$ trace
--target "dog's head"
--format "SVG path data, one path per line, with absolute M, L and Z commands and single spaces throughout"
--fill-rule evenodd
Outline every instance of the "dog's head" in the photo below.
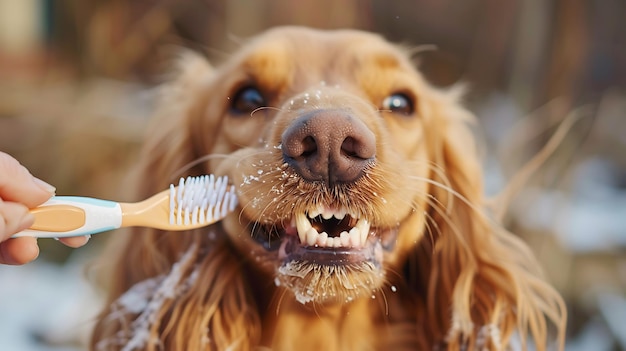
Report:
M 215 71 L 200 57 L 186 54 L 178 80 L 167 89 L 161 105 L 157 135 L 150 139 L 143 154 L 141 196 L 148 196 L 164 188 L 183 172 L 192 175 L 211 173 L 228 176 L 237 189 L 240 208 L 212 228 L 186 234 L 154 232 L 127 240 L 118 268 L 125 278 L 113 294 L 114 298 L 135 283 L 166 271 L 194 242 L 205 248 L 196 252 L 206 287 L 194 287 L 196 294 L 209 294 L 181 304 L 200 302 L 209 306 L 230 306 L 229 317 L 221 321 L 225 341 L 237 325 L 258 323 L 258 311 L 249 306 L 259 303 L 259 296 L 270 290 L 287 292 L 300 303 L 342 304 L 383 291 L 402 297 L 397 312 L 422 321 L 430 347 L 436 342 L 463 342 L 459 336 L 475 338 L 479 326 L 498 325 L 505 340 L 518 325 L 531 326 L 534 336 L 544 337 L 543 312 L 549 312 L 552 320 L 561 322 L 560 299 L 548 286 L 535 280 L 535 263 L 524 245 L 484 217 L 480 166 L 467 124 L 472 115 L 459 105 L 459 90 L 441 90 L 430 86 L 412 64 L 409 53 L 373 34 L 350 30 L 324 31 L 290 27 L 271 30 L 252 40 Z M 249 284 L 250 280 L 267 282 L 256 289 Z
M 453 116 L 446 117 L 437 108 L 442 105 L 457 106 L 456 102 L 431 88 L 414 68 L 404 52 L 375 35 L 356 31 L 319 32 L 305 29 L 283 28 L 266 33 L 229 61 L 227 69 L 219 71 L 220 89 L 212 89 L 211 102 L 219 107 L 221 119 L 215 147 L 207 152 L 226 154 L 226 158 L 211 160 L 210 171 L 230 176 L 237 188 L 241 210 L 225 220 L 223 226 L 241 252 L 276 277 L 277 284 L 289 288 L 300 302 L 341 302 L 376 292 L 384 282 L 386 269 L 399 270 L 408 253 L 421 239 L 427 227 L 428 204 L 436 204 L 431 187 L 445 187 L 437 173 L 436 153 L 440 151 L 439 129 L 445 128 L 446 118 L 460 118 L 461 109 L 447 108 Z M 204 130 L 205 135 L 216 131 Z

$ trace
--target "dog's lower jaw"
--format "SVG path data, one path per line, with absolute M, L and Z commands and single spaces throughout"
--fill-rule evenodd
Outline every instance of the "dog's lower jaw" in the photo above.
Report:
M 298 302 L 305 304 L 309 303 L 320 304 L 348 303 L 362 296 L 372 296 L 384 281 L 384 272 L 382 268 L 383 252 L 381 241 L 378 237 L 370 237 L 362 247 L 320 247 L 316 245 L 311 246 L 301 242 L 296 235 L 284 235 L 278 255 L 279 264 L 276 270 L 276 285 L 287 288 Z
M 371 261 L 361 260 L 355 262 L 335 264 L 323 264 L 305 260 L 290 260 L 282 264 L 277 271 L 276 284 L 290 290 L 296 300 L 303 304 L 309 303 L 320 304 L 349 303 L 360 297 L 367 296 L 373 296 L 384 281 L 384 273 L 382 269 Z

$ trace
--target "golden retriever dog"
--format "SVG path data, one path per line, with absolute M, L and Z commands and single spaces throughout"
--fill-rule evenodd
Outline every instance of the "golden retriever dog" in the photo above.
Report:
M 206 228 L 187 232 L 165 232 L 143 228 L 113 237 L 113 251 L 105 257 L 112 267 L 107 307 L 97 322 L 92 341 L 92 350 L 344 350 L 509 350 L 512 343 L 523 349 L 532 344 L 535 349 L 564 348 L 565 308 L 557 292 L 546 283 L 529 248 L 490 217 L 483 192 L 481 167 L 468 125 L 474 117 L 460 105 L 461 89 L 439 90 L 428 84 L 411 62 L 409 50 L 389 43 L 377 35 L 353 30 L 326 31 L 282 26 L 255 37 L 216 69 L 196 54 L 182 54 L 174 80 L 164 87 L 154 131 L 149 136 L 141 160 L 137 200 L 163 190 L 180 176 L 208 174 L 226 175 L 237 189 L 239 206 L 223 220 Z

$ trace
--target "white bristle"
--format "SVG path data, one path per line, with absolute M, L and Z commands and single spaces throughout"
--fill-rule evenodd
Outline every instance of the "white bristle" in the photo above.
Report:
M 175 223 L 175 216 L 174 211 L 176 203 L 175 194 L 176 196 L 176 189 L 173 184 L 170 184 L 170 196 L 169 194 L 170 202 L 170 209 L 169 224 L 171 225 Z
M 206 214 L 205 216 L 207 206 L 207 202 L 206 197 L 204 200 L 203 198 L 202 204 L 199 211 L 199 221 L 200 223 L 204 223 L 206 219 Z
M 235 209 L 237 202 L 234 186 L 228 186 L 228 177 L 205 176 L 181 178 L 177 188 L 170 184 L 170 224 L 183 225 L 209 223 L 222 218 Z
M 199 207 L 197 206 L 196 205 L 193 209 L 191 221 L 193 225 L 197 224 L 198 222 L 198 215 Z
M 184 218 L 183 224 L 185 225 L 189 225 L 190 223 L 190 213 L 189 208 L 185 208 L 184 211 Z

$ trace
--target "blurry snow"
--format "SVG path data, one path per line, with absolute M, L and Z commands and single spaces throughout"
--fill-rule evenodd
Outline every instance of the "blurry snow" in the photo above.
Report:
M 570 195 L 557 190 L 537 189 L 525 189 L 525 195 L 533 206 L 525 206 L 523 211 L 517 211 L 517 214 L 525 225 L 532 229 L 553 231 L 562 245 L 572 252 L 616 251 L 626 247 L 626 190 L 619 190 L 613 177 L 613 167 L 609 161 L 596 157 L 592 157 L 578 164 L 573 171 L 573 184 Z
M 519 197 L 523 201 L 514 202 L 511 211 L 518 220 L 530 229 L 535 229 L 555 234 L 562 245 L 569 250 L 577 253 L 621 250 L 626 247 L 626 190 L 620 184 L 623 180 L 617 179 L 625 174 L 618 169 L 613 160 L 599 155 L 590 155 L 575 164 L 568 172 L 567 182 L 572 186 L 562 187 L 562 182 L 557 182 L 559 189 L 525 187 Z M 477 114 L 480 118 L 480 127 L 489 148 L 485 153 L 484 165 L 485 171 L 485 191 L 488 196 L 495 195 L 506 186 L 507 179 L 503 174 L 498 159 L 502 157 L 504 162 L 517 156 L 512 154 L 497 155 L 497 153 L 508 149 L 517 138 L 516 133 L 527 133 L 534 120 L 549 112 L 551 106 L 558 106 L 561 102 L 556 100 L 525 117 L 512 98 L 504 94 L 495 93 L 487 96 L 477 109 Z M 613 140 L 623 140 L 625 135 L 622 130 L 616 131 L 615 120 L 622 118 L 626 100 L 622 96 L 608 96 L 596 118 L 596 140 L 609 143 Z
M 617 338 L 617 341 L 620 345 L 622 350 L 626 350 L 626 322 L 626 297 L 611 293 L 603 293 L 598 295 L 598 304 L 600 308 L 600 313 L 606 322 L 607 326 L 611 329 L 612 334 Z
M 0 351 L 71 351 L 84 350 L 85 343 L 89 338 L 94 319 L 98 313 L 102 303 L 95 291 L 85 278 L 84 267 L 87 260 L 76 250 L 75 255 L 66 265 L 62 266 L 41 260 L 22 266 L 8 266 L 0 265 Z

